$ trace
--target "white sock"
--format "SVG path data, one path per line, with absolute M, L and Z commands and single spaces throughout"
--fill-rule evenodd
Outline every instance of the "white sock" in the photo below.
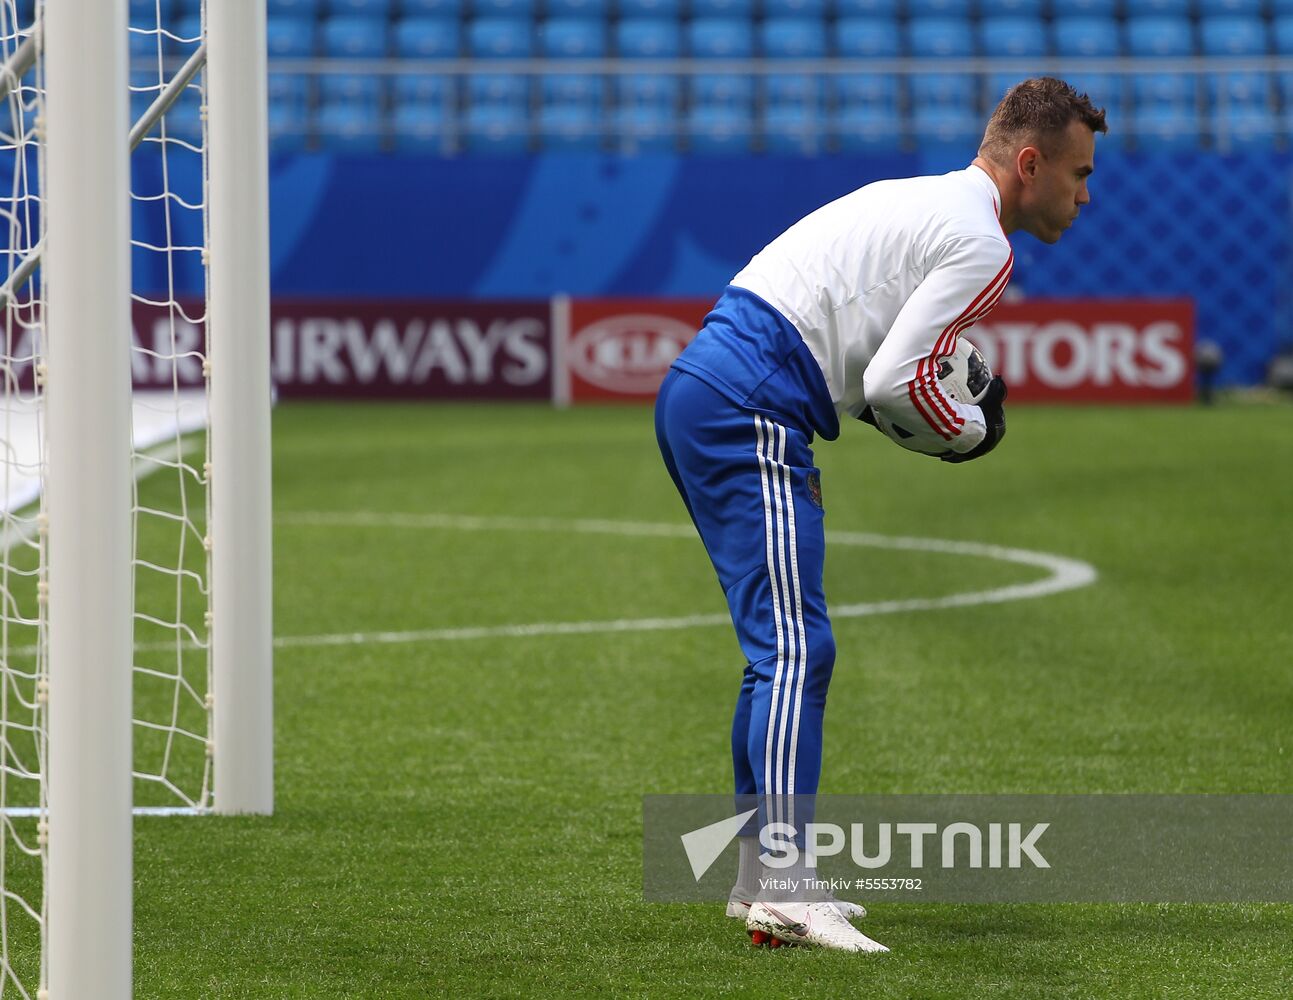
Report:
M 762 852 L 762 848 L 757 837 L 738 836 L 739 853 L 738 872 L 733 894 L 740 895 L 747 900 L 755 898 L 759 891 L 761 878 L 764 870 L 758 859 Z

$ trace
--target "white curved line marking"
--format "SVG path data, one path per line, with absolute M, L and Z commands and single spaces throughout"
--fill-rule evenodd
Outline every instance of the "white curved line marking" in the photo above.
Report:
M 1098 578 L 1097 570 L 1086 562 L 1049 553 L 971 542 L 827 530 L 826 539 L 836 545 L 873 547 L 969 556 L 1016 563 L 1046 570 L 1049 575 L 1032 582 L 939 597 L 860 603 L 832 607 L 830 614 L 833 619 L 968 606 L 1037 598 L 1090 585 Z M 303 512 L 278 515 L 278 523 L 325 527 L 381 527 L 483 531 L 553 532 L 644 537 L 692 538 L 696 533 L 690 525 L 644 522 L 361 512 Z M 526 637 L 671 630 L 730 625 L 727 613 L 675 617 L 539 623 L 390 632 L 364 632 L 275 638 L 276 648 L 455 641 L 501 637 Z

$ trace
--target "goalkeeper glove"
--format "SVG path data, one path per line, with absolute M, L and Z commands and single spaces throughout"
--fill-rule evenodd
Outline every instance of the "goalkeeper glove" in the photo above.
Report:
M 982 457 L 995 448 L 1005 434 L 1006 428 L 1003 405 L 1007 395 L 1007 386 L 999 375 L 991 380 L 982 400 L 978 404 L 983 412 L 986 424 L 986 433 L 983 441 L 973 449 L 964 453 L 949 451 L 940 456 L 943 461 L 953 463 L 962 463 Z

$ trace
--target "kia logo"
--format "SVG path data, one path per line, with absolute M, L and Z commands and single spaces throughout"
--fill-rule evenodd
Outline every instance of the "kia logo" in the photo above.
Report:
M 620 315 L 596 321 L 577 332 L 570 342 L 570 363 L 573 371 L 586 381 L 608 391 L 631 394 L 652 393 L 657 389 L 670 365 L 696 333 L 693 327 L 681 321 L 657 315 Z

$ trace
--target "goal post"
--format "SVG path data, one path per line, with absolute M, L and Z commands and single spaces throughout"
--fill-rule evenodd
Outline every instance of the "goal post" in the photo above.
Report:
M 273 808 L 272 601 L 270 443 L 270 329 L 265 0 L 221 0 L 207 4 L 207 112 L 210 201 L 209 232 L 210 305 L 208 318 L 210 350 L 213 717 L 215 808 L 218 813 L 270 814 Z
M 57 0 L 44 6 L 44 179 L 46 248 L 42 279 L 46 286 L 46 371 L 48 559 L 48 735 L 47 814 L 48 870 L 45 957 L 49 998 L 93 997 L 122 1000 L 131 996 L 132 896 L 132 565 L 130 375 L 130 169 L 128 147 L 127 0 Z

